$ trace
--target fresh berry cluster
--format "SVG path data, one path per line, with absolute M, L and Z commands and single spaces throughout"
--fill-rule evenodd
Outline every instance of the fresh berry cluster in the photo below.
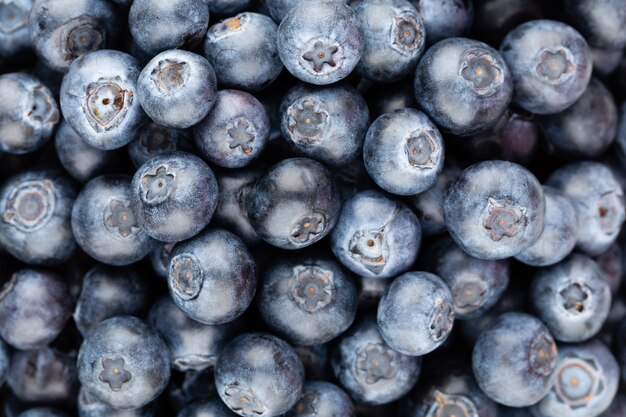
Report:
M 620 284 L 626 267 L 626 199 L 626 0 L 0 0 L 0 417 L 626 417 L 626 289 Z

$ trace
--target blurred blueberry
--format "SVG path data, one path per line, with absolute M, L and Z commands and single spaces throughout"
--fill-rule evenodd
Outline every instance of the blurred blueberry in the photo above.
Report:
M 78 403 L 77 405 L 79 417 L 155 417 L 157 403 L 153 402 L 141 408 L 125 409 L 116 409 L 101 401 L 84 389 L 81 389 L 78 396 Z
M 19 417 L 67 417 L 67 414 L 61 411 L 55 409 L 42 407 L 40 408 L 32 408 L 20 414 Z
M 140 226 L 137 216 L 131 207 L 131 177 L 123 175 L 107 175 L 95 178 L 85 185 L 77 198 L 72 210 L 72 229 L 75 237 L 80 247 L 93 258 L 101 262 L 112 265 L 128 265 L 141 259 L 155 248 L 156 243 Z
M 546 6 L 550 6 L 554 2 L 544 2 L 541 0 L 477 0 L 475 4 L 474 20 L 472 29 L 478 38 L 487 42 L 493 45 L 498 45 L 508 32 L 520 24 L 530 20 L 534 20 L 544 18 L 546 11 Z
M 534 20 L 520 25 L 507 34 L 500 47 L 501 53 L 509 67 L 512 75 L 514 88 L 513 103 L 528 111 L 539 114 L 550 114 L 563 111 L 577 101 L 584 92 L 589 82 L 593 66 L 590 50 L 585 40 L 576 30 L 564 23 L 550 20 Z
M 343 203 L 337 224 L 331 236 L 331 249 L 339 261 L 346 267 L 360 276 L 372 278 L 390 278 L 408 270 L 416 259 L 421 243 L 421 229 L 416 216 L 407 206 L 399 201 L 391 199 L 380 191 L 368 190 L 357 193 Z
M 257 415 L 271 417 L 278 416 L 286 412 L 295 405 L 301 394 L 304 381 L 304 370 L 301 362 L 293 348 L 281 339 L 266 333 L 244 333 L 236 338 L 221 351 L 215 370 L 215 379 L 218 393 L 221 398 L 231 410 L 240 415 L 245 417 Z
M 563 0 L 564 5 L 563 10 L 566 16 L 575 28 L 579 30 L 591 46 L 604 49 L 623 49 L 626 45 L 626 4 L 618 0 Z
M 163 278 L 166 282 L 169 274 L 169 267 L 171 251 L 176 243 L 171 241 L 170 243 L 159 243 L 155 249 L 149 254 L 149 259 L 153 270 L 159 278 Z
M 227 16 L 242 12 L 250 9 L 252 5 L 257 2 L 254 0 L 208 0 L 209 9 L 212 14 L 222 16 Z
M 616 50 L 605 50 L 591 47 L 591 54 L 593 62 L 593 72 L 595 76 L 605 77 L 611 74 L 617 69 L 623 56 L 623 50 L 620 49 Z
M 213 229 L 209 228 L 197 236 L 175 246 L 170 256 L 168 283 L 171 296 L 178 307 L 191 319 L 207 324 L 220 324 L 232 321 L 243 313 L 248 308 L 256 291 L 256 264 L 242 240 L 235 235 L 222 229 Z
M 460 36 L 466 33 L 472 24 L 473 18 L 473 7 L 472 0 L 454 0 L 450 1 L 432 0 L 410 0 L 420 16 L 423 20 L 426 32 L 427 42 L 431 45 L 446 38 Z
M 605 251 L 605 252 L 594 258 L 599 267 L 603 270 L 604 276 L 613 296 L 617 295 L 618 290 L 620 289 L 622 280 L 624 273 L 624 263 L 625 261 L 623 251 L 619 244 L 620 243 L 615 243 Z
M 101 322 L 86 335 L 78 354 L 78 365 L 79 378 L 83 389 L 100 400 L 115 408 L 125 409 L 142 407 L 155 399 L 165 389 L 170 377 L 170 364 L 168 348 L 157 332 L 145 322 L 133 316 L 118 316 Z
M 356 414 L 355 408 L 349 396 L 339 387 L 329 382 L 323 381 L 309 381 L 304 384 L 302 393 L 297 403 L 284 417 L 333 417 L 337 416 L 350 417 L 354 417 Z
M 215 399 L 211 400 L 201 400 L 190 403 L 177 414 L 176 417 L 233 417 L 236 415 L 219 399 Z
M 133 164 L 137 168 L 141 167 L 147 160 L 166 152 L 181 150 L 191 152 L 193 149 L 191 134 L 190 130 L 177 129 L 165 127 L 153 122 L 149 122 L 141 128 L 137 138 L 131 141 L 128 145 L 128 153 Z
M 277 23 L 280 23 L 291 9 L 297 6 L 299 7 L 303 0 L 262 0 L 271 16 Z M 332 1 L 345 4 L 349 2 L 349 0 L 323 0 L 326 1 Z
M 137 80 L 137 97 L 144 111 L 155 122 L 166 127 L 184 129 L 193 126 L 205 117 L 214 105 L 216 98 L 216 82 L 215 71 L 209 62 L 203 57 L 197 54 L 182 50 L 173 49 L 162 52 L 154 57 L 142 70 Z
M 35 0 L 0 0 L 0 59 L 5 60 L 10 60 L 19 56 L 23 52 L 32 47 L 32 43 L 28 27 L 28 16 L 34 1 Z

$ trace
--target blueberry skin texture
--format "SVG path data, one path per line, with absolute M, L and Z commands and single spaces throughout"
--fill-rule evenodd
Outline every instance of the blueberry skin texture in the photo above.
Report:
M 353 161 L 361 154 L 363 143 L 369 124 L 369 112 L 367 103 L 359 92 L 355 89 L 346 85 L 337 85 L 322 87 L 317 87 L 304 84 L 298 84 L 288 91 L 284 96 L 280 106 L 280 126 L 283 138 L 289 147 L 294 153 L 314 159 L 333 167 L 341 167 Z
M 311 245 L 326 236 L 333 228 L 338 219 L 341 202 L 337 187 L 329 170 L 318 162 L 307 158 L 292 158 L 283 160 L 266 171 L 251 190 L 246 203 L 246 209 L 251 224 L 261 238 L 268 243 L 279 248 L 291 250 L 300 249 Z
M 440 126 L 451 133 L 460 136 L 469 136 L 486 130 L 494 126 L 509 105 L 513 94 L 511 73 L 500 53 L 484 43 L 466 38 L 450 38 L 439 42 L 427 50 L 417 65 L 414 80 L 414 93 L 419 106 Z
M 0 336 L 12 347 L 23 350 L 37 349 L 45 346 L 57 337 L 70 317 L 73 303 L 68 288 L 63 279 L 54 273 L 27 269 L 23 269 L 12 275 L 10 280 L 5 284 L 0 292 Z M 26 333 L 25 328 L 29 329 Z
M 194 148 L 190 130 L 186 130 L 166 127 L 153 122 L 149 122 L 142 127 L 136 139 L 135 139 L 128 144 L 128 153 L 133 165 L 137 168 L 141 167 L 147 160 L 163 153 L 178 150 L 184 151 L 192 153 Z
M 51 408 L 46 408 L 40 407 L 42 408 L 32 408 L 19 414 L 19 417 L 67 417 L 67 414 L 61 411 L 56 410 Z
M 416 216 L 406 205 L 399 201 L 390 198 L 382 192 L 374 190 L 366 190 L 358 193 L 344 202 L 336 225 L 331 236 L 331 249 L 339 261 L 346 267 L 359 276 L 370 278 L 390 278 L 408 270 L 414 262 L 418 254 L 421 242 L 421 229 Z
M 84 336 L 95 326 L 106 319 L 117 316 L 128 315 L 140 316 L 147 310 L 150 300 L 150 284 L 140 275 L 138 270 L 128 267 L 115 267 L 104 265 L 97 265 L 86 273 L 83 279 L 81 291 L 73 315 L 76 326 L 80 333 Z
M 215 380 L 218 393 L 220 397 L 232 411 L 242 416 L 262 415 L 269 417 L 277 416 L 286 412 L 295 405 L 302 391 L 304 380 L 304 369 L 300 360 L 291 346 L 279 338 L 266 333 L 245 333 L 237 337 L 222 350 L 215 368 Z
M 263 0 L 268 12 L 275 21 L 279 23 L 283 20 L 289 11 L 293 8 L 300 5 L 303 0 Z M 347 4 L 350 0 L 329 0 L 339 3 Z
M 363 55 L 356 68 L 359 75 L 374 81 L 387 83 L 397 81 L 405 77 L 414 70 L 420 57 L 424 51 L 426 38 L 424 24 L 416 9 L 408 0 L 354 0 L 349 4 L 355 11 L 363 29 L 365 45 Z
M 64 76 L 60 92 L 60 105 L 64 118 L 85 141 L 96 148 L 107 150 L 120 148 L 130 142 L 136 135 L 145 117 L 144 113 L 137 99 L 137 88 L 136 83 L 141 69 L 137 60 L 126 53 L 112 50 L 101 50 L 86 54 L 74 60 Z
M 77 407 L 79 417 L 154 417 L 156 410 L 156 402 L 153 402 L 143 407 L 132 409 L 116 409 L 99 400 L 94 396 L 90 394 L 85 390 L 81 389 L 78 396 Z
M 253 91 L 263 89 L 273 82 L 281 73 L 283 66 L 277 51 L 277 37 L 278 25 L 269 17 L 261 14 L 249 12 L 244 12 L 219 22 L 210 27 L 204 42 L 204 54 L 215 69 L 220 86 Z
M 336 417 L 340 416 L 347 417 L 356 417 L 356 410 L 352 401 L 346 392 L 334 384 L 324 381 L 307 381 L 304 385 L 300 398 L 296 404 L 285 416 L 288 417 Z
M 394 279 L 386 290 L 378 305 L 377 316 L 378 327 L 381 335 L 388 345 L 396 351 L 406 355 L 415 356 L 421 356 L 433 351 L 446 341 L 452 329 L 455 316 L 453 298 L 449 287 L 442 279 L 432 273 L 424 272 L 407 272 Z
M 28 28 L 28 16 L 34 0 L 2 0 L 3 7 L 7 7 L 12 13 L 3 17 L 1 22 L 3 29 L 0 33 L 0 59 L 7 60 L 17 57 L 23 52 L 32 47 L 32 43 Z
M 269 140 L 270 124 L 268 114 L 260 101 L 250 94 L 239 90 L 223 90 L 218 92 L 215 104 L 206 117 L 193 127 L 194 136 L 196 145 L 202 156 L 215 165 L 228 168 L 240 168 L 249 164 L 260 156 Z
M 219 192 L 217 207 L 213 218 L 221 225 L 238 236 L 250 247 L 259 243 L 261 239 L 250 223 L 246 209 L 246 202 L 249 194 L 257 181 L 261 177 L 262 173 L 259 169 L 251 168 L 222 172 L 218 173 L 217 178 Z
M 255 262 L 242 240 L 235 235 L 222 229 L 213 229 L 209 228 L 196 237 L 176 245 L 172 251 L 170 258 L 168 284 L 171 296 L 178 307 L 190 318 L 205 324 L 221 324 L 230 322 L 239 316 L 248 308 L 255 294 L 257 278 Z
M 537 240 L 532 245 L 515 255 L 515 259 L 530 266 L 548 266 L 558 263 L 567 257 L 575 247 L 578 235 L 578 224 L 576 210 L 571 200 L 558 189 L 548 186 L 543 186 L 545 201 L 544 227 Z
M 426 33 L 427 42 L 431 45 L 443 39 L 460 36 L 466 33 L 471 27 L 473 20 L 473 4 L 472 0 L 454 0 L 450 1 L 430 0 L 410 0 L 424 22 Z
M 623 191 L 618 181 L 611 171 L 605 165 L 596 162 L 584 161 L 566 165 L 553 172 L 547 180 L 546 184 L 561 190 L 574 204 L 578 221 L 578 239 L 576 245 L 577 249 L 591 256 L 599 255 L 608 249 L 616 240 L 626 216 L 626 211 Z
M 444 202 L 444 211 L 447 228 L 451 236 L 464 251 L 476 258 L 490 260 L 502 259 L 513 256 L 532 245 L 538 238 L 544 228 L 545 199 L 541 185 L 531 172 L 519 165 L 510 162 L 493 160 L 477 163 L 464 170 L 456 179 L 450 188 Z
M 531 284 L 530 297 L 533 306 L 538 316 L 546 325 L 556 340 L 563 342 L 581 342 L 589 339 L 598 333 L 606 320 L 611 306 L 611 291 L 603 272 L 597 264 L 589 257 L 579 254 L 575 254 L 565 260 L 555 265 L 538 270 Z
M 444 164 L 444 144 L 443 139 L 436 125 L 422 112 L 412 109 L 402 109 L 380 116 L 370 125 L 365 138 L 363 149 L 363 156 L 366 169 L 371 178 L 382 188 L 389 193 L 401 195 L 412 195 L 420 193 L 430 188 L 435 184 Z
M 161 154 L 149 160 L 136 171 L 131 183 L 131 204 L 139 225 L 150 237 L 163 242 L 177 242 L 193 237 L 206 227 L 215 211 L 218 193 L 217 182 L 212 171 L 205 162 L 195 155 L 178 151 L 174 151 Z
M 513 103 L 532 113 L 541 114 L 551 114 L 561 112 L 577 101 L 584 92 L 590 80 L 593 65 L 590 50 L 586 41 L 576 30 L 564 23 L 550 20 L 534 20 L 520 25 L 506 35 L 499 48 L 510 69 L 514 87 Z
M 35 265 L 50 265 L 63 263 L 71 258 L 76 251 L 77 245 L 72 232 L 70 222 L 71 212 L 76 196 L 76 187 L 66 176 L 57 171 L 27 171 L 7 179 L 0 189 L 0 247 L 23 262 Z
M 25 73 L 7 73 L 0 76 L 0 151 L 18 155 L 28 153 L 41 148 L 51 137 L 54 129 L 60 118 L 60 114 L 57 103 L 50 90 L 35 77 Z
M 67 122 L 63 121 L 60 124 L 55 137 L 55 147 L 56 153 L 63 167 L 74 179 L 82 183 L 85 183 L 94 178 L 105 173 L 110 170 L 117 159 L 118 155 L 114 152 L 96 148 L 85 142 Z
M 220 325 L 209 325 L 203 324 L 189 318 L 180 310 L 170 296 L 163 296 L 154 303 L 150 311 L 148 321 L 160 334 L 171 352 L 170 359 L 173 368 L 181 372 L 192 371 L 200 371 L 214 366 L 221 351 L 234 335 L 234 328 L 232 324 Z
M 10 367 L 10 354 L 8 345 L 4 341 L 0 341 L 0 388 L 4 384 L 7 378 Z
M 324 85 L 336 82 L 346 77 L 355 68 L 363 53 L 365 41 L 363 31 L 357 16 L 350 7 L 339 1 L 326 1 L 322 2 L 302 2 L 290 10 L 279 25 L 277 37 L 277 46 L 279 55 L 283 63 L 289 72 L 297 78 L 305 82 L 318 85 Z
M 205 117 L 214 105 L 216 99 L 217 85 L 215 72 L 211 64 L 202 56 L 188 51 L 173 49 L 162 52 L 154 57 L 142 70 L 137 80 L 137 97 L 145 113 L 155 122 L 166 127 L 183 129 L 193 126 Z
M 143 320 L 130 316 L 118 316 L 101 322 L 87 334 L 79 350 L 77 363 L 80 382 L 86 391 L 114 408 L 125 409 L 142 407 L 157 398 L 165 388 L 170 378 L 170 365 L 168 348 L 157 332 Z
M 421 368 L 421 358 L 402 354 L 392 349 L 385 341 L 379 332 L 375 317 L 371 316 L 364 316 L 350 330 L 340 337 L 332 353 L 331 362 L 334 374 L 343 387 L 354 401 L 371 405 L 387 404 L 400 398 L 410 391 L 417 381 Z
M 461 172 L 461 168 L 454 163 L 446 162 L 442 170 L 437 177 L 433 186 L 423 192 L 409 197 L 407 202 L 417 215 L 424 236 L 431 236 L 446 232 L 446 226 L 444 216 L 444 200 L 449 187 Z
M 134 40 L 142 50 L 153 56 L 168 49 L 191 49 L 200 43 L 207 31 L 209 20 L 209 8 L 207 0 L 179 0 L 168 2 L 157 0 L 134 0 L 130 8 L 128 18 L 128 26 Z
M 28 28 L 36 53 L 48 67 L 60 72 L 64 72 L 76 58 L 90 52 L 112 47 L 120 30 L 118 14 L 113 6 L 105 0 L 34 0 L 28 19 Z
M 472 257 L 459 248 L 451 238 L 445 237 L 434 242 L 422 258 L 429 264 L 429 270 L 441 278 L 450 287 L 455 320 L 464 320 L 479 317 L 496 304 L 508 286 L 510 275 L 509 260 L 483 260 Z
M 212 14 L 220 16 L 228 16 L 236 14 L 250 9 L 255 2 L 254 0 L 208 0 L 209 9 Z
M 569 0 L 565 0 L 563 9 L 568 19 L 573 25 L 585 38 L 591 46 L 602 49 L 609 50 L 616 50 L 626 48 L 626 5 L 618 0 L 606 0 L 596 1 L 584 0 L 580 1 Z
M 541 119 L 542 132 L 559 155 L 565 154 L 571 157 L 586 158 L 597 158 L 611 145 L 616 136 L 618 119 L 617 107 L 610 91 L 597 78 L 592 78 L 584 93 L 574 104 L 562 112 L 555 114 L 549 115 Z
M 51 404 L 73 403 L 78 393 L 79 383 L 77 376 L 76 357 L 76 352 L 67 354 L 54 349 L 45 347 L 37 350 L 21 351 L 14 351 L 11 360 L 11 366 L 7 380 L 7 385 L 19 400 L 28 403 Z
M 132 203 L 131 177 L 123 175 L 105 175 L 93 179 L 83 187 L 74 204 L 71 217 L 72 230 L 79 246 L 91 257 L 101 262 L 111 265 L 128 265 L 141 259 L 153 250 L 157 244 L 140 226 L 136 213 L 131 207 Z
M 595 417 L 601 415 L 611 404 L 617 393 L 619 384 L 619 365 L 610 350 L 601 340 L 594 339 L 584 344 L 568 345 L 560 346 L 555 380 L 552 390 L 537 404 L 531 408 L 532 416 L 537 417 L 556 417 L 560 416 L 583 417 Z
M 205 400 L 195 401 L 185 406 L 175 417 L 233 417 L 238 414 L 233 413 L 220 399 L 215 399 L 211 400 Z
M 472 361 L 473 372 L 479 386 L 485 394 L 498 403 L 512 407 L 523 407 L 532 405 L 540 401 L 551 389 L 558 356 L 557 347 L 548 330 L 542 322 L 533 316 L 524 313 L 513 312 L 503 314 L 494 319 L 479 335 L 473 350 Z
M 357 309 L 357 295 L 355 286 L 351 278 L 336 261 L 317 256 L 303 255 L 295 257 L 285 256 L 274 260 L 266 272 L 258 297 L 257 303 L 261 316 L 273 331 L 293 344 L 306 345 L 316 345 L 328 342 L 344 332 L 353 323 Z

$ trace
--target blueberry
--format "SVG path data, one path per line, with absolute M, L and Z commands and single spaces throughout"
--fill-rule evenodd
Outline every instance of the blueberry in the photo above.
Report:
M 28 16 L 28 27 L 33 44 L 38 55 L 46 65 L 58 71 L 66 71 L 72 62 L 77 58 L 90 52 L 111 47 L 120 30 L 118 16 L 113 6 L 105 0 L 35 0 Z
M 593 72 L 596 76 L 605 77 L 614 72 L 618 67 L 623 56 L 623 52 L 621 49 L 615 50 L 604 50 L 591 47 L 591 54 L 593 62 Z
M 375 317 L 367 316 L 359 320 L 350 330 L 339 338 L 331 359 L 332 366 L 335 376 L 354 400 L 360 403 L 375 405 L 385 404 L 398 399 L 410 391 L 417 381 L 421 367 L 421 358 L 405 355 L 393 350 L 384 340 L 379 332 Z
M 354 89 L 344 85 L 324 87 L 316 87 L 300 84 L 289 90 L 284 97 L 280 106 L 281 126 L 282 136 L 286 141 L 288 145 L 295 153 L 315 159 L 326 164 L 337 167 L 342 166 L 355 160 L 361 152 L 363 142 L 369 123 L 369 113 L 367 104 L 361 95 Z
M 439 126 L 456 135 L 465 136 L 475 134 L 493 127 L 509 105 L 512 95 L 512 79 L 508 67 L 498 51 L 481 42 L 465 38 L 450 38 L 439 42 L 427 50 L 416 68 L 414 82 L 414 92 L 419 105 Z
M 273 417 L 283 414 L 296 404 L 301 394 L 304 380 L 304 370 L 302 364 L 294 350 L 284 341 L 274 336 L 264 333 L 244 333 L 236 338 L 221 351 L 215 370 L 215 379 L 218 393 L 221 398 L 232 411 L 244 417 L 259 416 Z
M 365 138 L 363 150 L 365 166 L 370 177 L 382 188 L 390 193 L 402 195 L 412 195 L 420 193 L 430 188 L 436 183 L 438 175 L 443 170 L 444 154 L 444 146 L 443 139 L 436 125 L 423 113 L 417 110 L 409 109 L 401 109 L 381 116 L 370 125 Z
M 215 399 L 213 400 L 207 400 L 195 401 L 189 404 L 178 413 L 176 417 L 233 417 L 236 415 L 219 399 Z
M 528 111 L 539 114 L 549 114 L 561 112 L 576 102 L 584 92 L 589 82 L 592 70 L 592 62 L 590 50 L 585 40 L 576 30 L 564 23 L 550 20 L 534 20 L 520 25 L 507 34 L 501 45 L 500 50 L 511 71 L 514 88 L 513 103 Z
M 67 414 L 61 411 L 55 409 L 49 408 L 39 407 L 41 408 L 32 408 L 28 410 L 21 413 L 18 417 L 67 417 Z
M 4 384 L 7 378 L 10 367 L 10 354 L 8 346 L 4 341 L 0 341 L 0 388 Z
M 544 224 L 545 198 L 540 183 L 531 172 L 519 165 L 508 162 L 495 160 L 482 162 L 471 166 L 460 174 L 450 188 L 444 202 L 446 225 L 451 236 L 462 249 L 474 257 L 481 259 L 503 259 L 517 254 L 530 246 L 537 240 L 543 229 Z
M 95 147 L 107 150 L 119 148 L 130 142 L 135 136 L 142 123 L 145 116 L 136 97 L 137 93 L 136 83 L 140 72 L 139 64 L 135 58 L 122 52 L 111 50 L 102 50 L 83 55 L 75 60 L 68 70 L 61 85 L 60 98 L 61 109 L 65 119 L 87 143 Z
M 536 273 L 530 289 L 530 298 L 537 314 L 550 330 L 555 339 L 564 342 L 581 342 L 589 339 L 598 333 L 606 320 L 611 306 L 611 291 L 603 275 L 604 273 L 592 259 L 580 254 L 575 254 L 565 260 L 550 267 L 541 269 Z
M 74 255 L 77 246 L 71 231 L 70 220 L 72 206 L 76 197 L 76 190 L 74 184 L 58 171 L 27 171 L 11 177 L 0 187 L 0 246 L 21 261 L 32 264 L 59 264 L 68 260 Z
M 93 395 L 88 393 L 85 389 L 81 389 L 78 396 L 78 403 L 77 405 L 79 417 L 154 417 L 156 410 L 156 402 L 153 402 L 141 408 L 127 409 L 116 409 L 99 400 Z
M 425 236 L 432 236 L 446 231 L 444 215 L 444 199 L 449 187 L 461 171 L 460 167 L 452 162 L 446 161 L 433 186 L 426 190 L 409 198 L 407 202 L 416 212 L 422 231 Z
M 162 243 L 158 244 L 156 248 L 150 253 L 149 258 L 153 270 L 159 278 L 163 278 L 166 282 L 169 274 L 169 265 L 171 252 L 176 243 L 177 242 L 171 242 L 169 243 Z
M 449 287 L 451 292 L 455 318 L 463 320 L 482 316 L 489 309 L 494 306 L 508 286 L 510 274 L 509 260 L 483 260 L 471 257 L 463 251 L 448 236 L 438 240 L 424 253 L 423 258 L 428 265 L 428 269 L 441 278 Z
M 9 281 L 5 283 L 0 292 L 0 335 L 7 343 L 16 348 L 24 350 L 41 348 L 45 346 L 57 337 L 70 317 L 73 303 L 69 293 L 68 287 L 62 278 L 53 273 L 28 269 L 23 269 L 12 275 Z M 28 331 L 23 331 L 27 327 Z
M 394 279 L 385 292 L 379 303 L 377 314 L 378 327 L 381 335 L 388 345 L 396 351 L 406 355 L 421 356 L 433 351 L 446 341 L 452 329 L 455 315 L 455 307 L 451 291 L 447 284 L 436 275 L 426 272 L 407 272 Z
M 334 83 L 346 77 L 354 69 L 361 58 L 364 50 L 364 34 L 357 16 L 353 10 L 341 1 L 333 1 L 313 2 L 308 1 L 298 3 L 297 7 L 291 8 L 279 25 L 277 42 L 278 52 L 283 63 L 290 73 L 301 80 L 313 84 L 321 85 Z
M 65 169 L 73 178 L 82 183 L 85 183 L 94 178 L 110 171 L 116 161 L 118 156 L 115 152 L 99 149 L 84 141 L 67 122 L 62 121 L 56 133 L 55 140 L 55 147 L 57 155 L 62 165 Z
M 161 154 L 145 162 L 137 171 L 133 177 L 131 185 L 131 204 L 139 225 L 150 237 L 165 242 L 180 241 L 194 236 L 207 226 L 217 205 L 217 182 L 213 173 L 207 164 L 195 155 L 178 151 L 174 151 Z
M 166 152 L 181 150 L 188 152 L 193 152 L 192 138 L 189 130 L 170 128 L 163 126 L 153 122 L 149 122 L 141 128 L 138 137 L 128 144 L 128 153 L 133 164 L 137 168 L 141 167 L 147 160 Z
M 168 283 L 171 296 L 178 307 L 191 319 L 207 324 L 218 324 L 230 322 L 239 316 L 249 307 L 256 290 L 256 264 L 242 240 L 231 233 L 221 229 L 213 229 L 209 228 L 194 238 L 178 244 L 173 249 L 170 256 Z
M 594 258 L 599 267 L 603 270 L 604 276 L 613 296 L 615 296 L 620 288 L 624 271 L 624 265 L 625 261 L 623 251 L 619 243 L 614 243 L 609 249 L 600 255 Z
M 246 209 L 251 224 L 259 236 L 266 242 L 283 249 L 300 249 L 319 241 L 331 231 L 337 221 L 341 204 L 337 188 L 329 170 L 318 162 L 305 158 L 290 158 L 282 161 L 265 172 L 250 192 L 246 205 Z
M 277 79 L 282 70 L 283 66 L 277 51 L 277 33 L 278 27 L 270 17 L 261 14 L 249 12 L 243 12 L 227 19 L 220 21 L 209 28 L 204 43 L 204 53 L 215 69 L 220 86 L 254 91 L 262 89 Z
M 363 77 L 380 82 L 391 82 L 400 80 L 413 71 L 424 50 L 426 38 L 426 34 L 423 22 L 414 6 L 407 0 L 354 0 L 349 4 L 355 11 L 363 29 L 364 37 L 364 50 L 363 55 L 356 68 L 357 72 Z
M 249 10 L 255 1 L 253 0 L 208 0 L 209 9 L 211 12 L 213 14 L 221 16 L 227 16 L 242 12 L 246 10 Z
M 352 417 L 356 415 L 355 408 L 349 396 L 339 387 L 331 383 L 323 381 L 309 381 L 304 384 L 302 393 L 297 403 L 285 416 L 288 417 L 333 417 L 337 416 Z
M 18 57 L 23 52 L 29 49 L 32 45 L 28 27 L 28 15 L 34 0 L 14 0 L 4 1 L 0 2 L 0 59 L 7 60 Z
M 37 350 L 21 351 L 15 351 L 11 358 L 11 365 L 7 381 L 7 385 L 18 398 L 26 403 L 55 404 L 70 404 L 75 401 L 79 387 L 79 382 L 77 377 L 76 358 L 76 353 L 64 353 L 58 350 L 45 347 Z
M 616 239 L 626 216 L 626 211 L 623 191 L 617 179 L 607 167 L 601 163 L 584 161 L 570 164 L 560 168 L 552 173 L 546 183 L 562 191 L 574 204 L 578 221 L 578 235 L 576 248 L 592 256 L 601 254 L 610 247 Z
M 202 156 L 212 163 L 226 168 L 239 168 L 247 165 L 260 156 L 269 139 L 270 125 L 269 118 L 262 104 L 255 97 L 248 93 L 236 90 L 222 90 L 217 93 L 216 103 L 210 113 L 194 127 L 194 134 L 195 142 Z
M 107 175 L 95 178 L 85 185 L 74 203 L 71 220 L 73 233 L 79 246 L 94 259 L 112 265 L 128 265 L 141 259 L 154 249 L 156 242 L 141 229 L 136 211 L 131 208 L 131 177 L 123 175 Z
M 564 193 L 557 189 L 549 186 L 543 186 L 543 190 L 545 198 L 545 204 L 544 227 L 538 238 L 532 245 L 515 255 L 516 259 L 528 265 L 537 266 L 546 266 L 555 264 L 559 262 L 569 255 L 573 250 L 577 240 L 578 225 L 576 211 L 572 202 Z
M 199 44 L 204 37 L 208 27 L 209 19 L 209 8 L 207 0 L 178 0 L 170 2 L 164 2 L 160 0 L 134 0 L 130 8 L 128 18 L 128 26 L 133 38 L 139 47 L 153 56 L 164 50 L 180 48 L 189 49 Z
M 172 49 L 162 52 L 157 55 L 143 68 L 137 80 L 137 97 L 143 109 L 152 120 L 162 126 L 181 129 L 193 126 L 205 117 L 214 105 L 216 98 L 216 78 L 214 69 L 204 57 L 188 51 Z
M 450 1 L 430 0 L 409 0 L 417 10 L 420 17 L 423 19 L 428 43 L 432 45 L 437 42 L 446 38 L 460 36 L 466 33 L 469 29 L 473 20 L 473 5 L 472 0 L 454 0 Z
M 141 315 L 146 311 L 150 301 L 150 284 L 139 273 L 137 269 L 129 267 L 113 267 L 105 265 L 97 265 L 86 273 L 83 279 L 81 292 L 73 314 L 74 320 L 79 331 L 84 336 L 94 327 L 102 321 L 109 318 L 122 315 Z
M 606 150 L 616 137 L 618 118 L 617 107 L 610 91 L 596 78 L 592 78 L 587 88 L 580 98 L 572 105 L 560 113 L 549 115 L 541 119 L 541 127 L 545 137 L 560 155 L 589 158 L 598 157 Z
M 567 17 L 572 23 L 592 46 L 603 49 L 623 49 L 626 45 L 626 5 L 619 1 L 611 0 L 565 0 L 563 9 Z
M 513 407 L 530 406 L 540 401 L 551 389 L 557 361 L 557 347 L 550 333 L 540 320 L 530 315 L 523 313 L 512 312 L 500 315 L 489 324 L 479 335 L 473 350 L 472 361 L 473 371 L 478 384 L 485 394 L 498 403 Z
M 114 408 L 135 408 L 144 406 L 156 398 L 165 389 L 170 377 L 170 365 L 168 348 L 155 330 L 142 320 L 131 316 L 120 316 L 102 321 L 86 335 L 78 354 L 78 373 L 83 389 Z
M 249 168 L 233 171 L 220 172 L 217 177 L 218 187 L 219 191 L 217 207 L 214 216 L 215 220 L 226 228 L 241 238 L 247 245 L 252 246 L 262 241 L 250 223 L 246 209 L 246 201 L 250 192 L 259 178 L 261 177 L 262 172 L 255 168 Z
M 189 318 L 176 305 L 169 296 L 164 296 L 154 303 L 149 314 L 149 321 L 152 325 L 161 335 L 169 349 L 172 367 L 177 370 L 184 372 L 189 370 L 200 371 L 215 366 L 218 357 L 222 349 L 230 340 L 234 334 L 234 324 L 218 325 L 209 325 L 203 324 Z
M 373 190 L 367 190 L 358 193 L 344 202 L 337 224 L 331 236 L 331 249 L 339 261 L 346 267 L 360 276 L 372 278 L 390 278 L 408 270 L 415 260 L 421 244 L 421 229 L 416 216 L 406 205 L 399 201 L 390 198 L 381 192 Z
M 538 417 L 596 417 L 603 413 L 610 405 L 617 393 L 619 382 L 619 365 L 610 350 L 600 340 L 593 340 L 583 344 L 560 346 L 557 365 L 555 372 L 554 385 L 551 390 L 539 403 L 532 407 L 532 415 Z
M 22 154 L 30 152 L 42 147 L 51 137 L 55 126 L 59 121 L 60 115 L 57 103 L 50 90 L 35 77 L 24 73 L 8 73 L 0 76 L 0 151 L 16 154 Z M 2 4 L 0 4 L 0 13 L 2 13 Z
M 258 299 L 258 307 L 261 315 L 265 321 L 276 333 L 292 343 L 303 345 L 313 345 L 326 343 L 345 331 L 352 323 L 356 315 L 357 305 L 356 289 L 351 279 L 336 261 L 319 256 L 304 255 L 296 257 L 281 257 L 273 260 L 265 275 Z

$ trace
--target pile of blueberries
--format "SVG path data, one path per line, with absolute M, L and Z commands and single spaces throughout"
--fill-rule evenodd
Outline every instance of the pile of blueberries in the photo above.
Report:
M 0 417 L 626 417 L 626 285 L 620 285 L 626 268 L 626 205 L 626 0 L 0 0 Z

